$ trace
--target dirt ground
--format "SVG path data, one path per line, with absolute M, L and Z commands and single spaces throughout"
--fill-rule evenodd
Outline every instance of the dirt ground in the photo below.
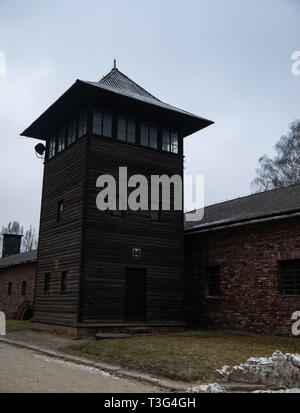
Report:
M 108 393 L 154 393 L 160 391 L 155 387 L 124 379 L 114 377 L 98 370 L 47 357 L 29 350 L 20 348 L 4 343 L 0 343 L 0 393 Z

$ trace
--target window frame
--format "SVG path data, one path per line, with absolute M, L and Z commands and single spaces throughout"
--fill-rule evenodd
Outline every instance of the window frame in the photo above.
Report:
M 280 295 L 284 297 L 291 297 L 291 298 L 300 296 L 300 259 L 296 259 L 292 260 L 286 260 L 278 261 L 279 271 L 279 279 L 280 291 Z M 287 287 L 286 282 L 294 284 L 293 287 Z M 290 289 L 295 290 L 295 293 L 286 293 Z M 292 268 L 283 268 L 289 266 L 289 263 Z M 293 268 L 293 263 L 296 268 Z M 288 271 L 285 274 L 284 271 Z M 291 272 L 292 274 L 292 280 L 291 277 Z
M 44 295 L 49 295 L 50 293 L 51 277 L 51 273 L 45 273 L 44 276 Z
M 217 299 L 221 297 L 221 282 L 220 265 L 207 265 L 205 268 L 205 297 L 208 298 L 213 298 Z M 216 288 L 216 292 L 211 291 L 211 282 L 210 277 L 216 277 L 215 284 L 217 285 L 213 288 Z M 214 273 L 210 272 L 213 270 L 217 271 Z
M 78 121 L 77 117 L 73 117 L 75 118 L 70 119 L 67 124 L 67 146 L 70 146 L 75 143 L 78 138 Z
M 121 217 L 124 216 L 124 211 L 120 209 L 120 197 L 118 196 L 114 199 L 116 199 L 116 209 L 112 211 L 113 215 L 117 217 Z
M 124 115 L 118 115 L 116 125 L 117 123 L 117 131 L 116 135 L 117 137 L 117 141 L 132 144 L 138 144 L 137 139 L 137 121 L 133 117 L 129 117 Z M 125 134 L 124 139 L 121 139 L 119 135 L 120 130 L 120 126 L 119 126 L 121 121 L 125 123 Z M 130 140 L 129 139 L 129 126 L 130 124 L 134 125 L 134 141 Z
M 59 200 L 57 203 L 57 222 L 63 221 L 64 209 L 64 200 Z
M 162 145 L 161 147 L 162 151 L 169 153 L 174 153 L 172 154 L 178 155 L 179 153 L 179 133 L 177 130 L 167 127 L 163 127 L 162 130 Z M 176 134 L 177 144 L 175 145 L 172 142 L 172 138 L 173 140 L 175 134 Z M 166 144 L 168 149 L 167 149 L 163 146 Z M 176 149 L 177 150 L 172 149 L 175 147 Z
M 21 291 L 21 295 L 24 296 L 28 295 L 27 294 L 27 281 L 22 281 Z
M 56 141 L 56 137 L 53 137 L 49 139 L 48 144 L 48 152 L 47 159 L 50 160 L 54 158 L 56 154 L 57 145 Z
M 8 291 L 7 289 L 8 293 L 8 297 L 11 297 L 13 294 L 13 282 L 8 282 Z
M 68 273 L 67 271 L 63 271 L 62 273 L 61 271 L 61 294 L 63 295 L 67 295 L 68 293 Z
M 65 148 L 66 150 L 66 125 L 64 124 L 58 129 L 57 138 L 57 154 L 61 153 Z
M 113 112 L 108 110 L 104 110 L 100 108 L 93 108 L 92 112 L 92 134 L 108 138 L 112 138 L 113 136 Z M 100 120 L 100 131 L 96 131 L 95 128 L 95 115 L 97 114 L 101 116 L 99 116 Z M 109 127 L 105 126 L 108 119 L 110 124 L 110 126 Z M 106 129 L 110 131 L 110 133 L 105 133 Z
M 78 123 L 77 132 L 78 140 L 86 135 L 87 135 L 88 131 L 89 116 L 89 112 L 88 109 L 85 109 L 81 111 L 78 116 Z
M 158 125 L 152 122 L 143 122 L 143 120 L 140 124 L 140 145 L 151 149 L 157 150 L 159 146 L 159 130 Z M 152 140 L 151 135 L 151 131 L 155 129 L 156 131 L 156 140 L 155 138 L 156 145 L 154 146 L 151 145 Z M 147 134 L 146 141 L 147 139 L 147 144 L 146 144 L 142 142 L 145 138 L 143 135 L 143 129 L 147 130 Z

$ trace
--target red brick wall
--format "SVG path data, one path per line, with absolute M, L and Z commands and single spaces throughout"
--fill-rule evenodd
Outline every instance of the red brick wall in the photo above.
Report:
M 217 325 L 227 328 L 236 328 L 276 334 L 291 334 L 291 316 L 296 311 L 300 311 L 300 297 L 285 297 L 280 294 L 280 281 L 278 260 L 295 259 L 300 259 L 300 218 L 290 218 L 283 220 L 209 232 L 185 237 L 186 295 L 186 316 L 188 323 L 212 327 Z M 205 268 L 209 265 L 220 265 L 221 296 L 217 298 L 206 298 L 204 289 L 205 283 Z
M 34 299 L 34 288 L 36 272 L 36 263 L 28 263 L 26 264 L 21 264 L 16 266 L 0 269 L 0 311 L 2 311 L 6 314 L 7 318 L 18 318 L 22 314 L 20 314 L 26 304 L 30 302 L 32 303 Z M 22 296 L 22 284 L 23 280 L 27 282 L 26 296 Z M 12 295 L 8 297 L 8 283 L 13 282 Z

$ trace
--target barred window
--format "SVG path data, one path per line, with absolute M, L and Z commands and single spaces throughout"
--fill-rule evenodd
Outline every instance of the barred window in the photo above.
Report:
M 281 290 L 281 294 L 285 296 L 300 296 L 300 260 L 290 260 L 288 261 L 283 261 L 279 262 L 280 272 Z
M 93 112 L 93 134 L 95 134 L 107 137 L 112 137 L 112 113 L 108 112 L 104 112 L 96 108 Z
M 179 142 L 178 132 L 168 129 L 163 129 L 162 148 L 165 151 L 174 153 L 178 154 L 178 140 Z
M 135 121 L 131 119 L 127 119 L 123 117 L 119 117 L 118 120 L 118 127 L 117 136 L 118 140 L 131 143 L 135 143 L 136 141 L 136 125 Z
M 70 145 L 76 141 L 77 133 L 77 122 L 75 118 L 71 120 L 68 125 L 68 145 Z
M 218 266 L 210 266 L 206 267 L 206 296 L 211 297 L 219 297 L 220 295 L 220 267 Z
M 157 149 L 158 145 L 158 130 L 156 126 L 151 124 L 143 123 L 142 122 L 141 129 L 141 145 L 155 149 Z
M 50 138 L 49 142 L 48 155 L 48 159 L 52 159 L 55 155 L 56 151 L 56 140 L 53 136 L 53 138 Z

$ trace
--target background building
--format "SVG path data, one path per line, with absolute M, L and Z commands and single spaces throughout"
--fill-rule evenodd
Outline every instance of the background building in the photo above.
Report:
M 185 239 L 185 248 L 186 318 L 190 324 L 210 327 L 235 328 L 276 334 L 277 333 L 291 334 L 292 314 L 300 309 L 300 184 L 245 197 L 207 207 L 203 222 L 186 224 Z
M 35 287 L 37 250 L 24 253 L 20 253 L 20 245 L 22 236 L 13 234 L 3 234 L 3 257 L 0 261 L 0 311 L 4 312 L 8 319 L 28 320 L 32 318 L 33 314 L 34 289 Z

